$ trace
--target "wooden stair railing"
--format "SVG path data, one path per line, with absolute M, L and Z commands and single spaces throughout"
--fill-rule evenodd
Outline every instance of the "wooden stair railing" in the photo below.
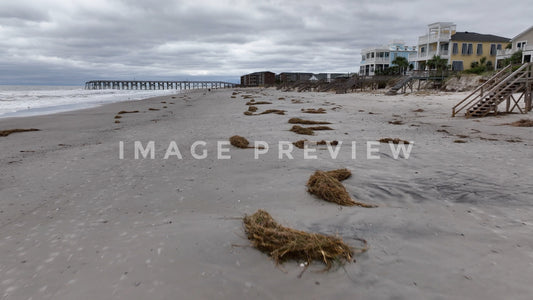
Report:
M 530 70 L 531 63 L 526 63 L 494 86 L 481 98 L 475 103 L 468 108 L 465 114 L 466 117 L 476 116 L 477 117 L 483 117 L 493 111 L 497 113 L 497 106 L 507 98 L 514 93 L 525 87 L 525 85 L 522 80 L 526 75 L 530 76 Z
M 503 78 L 512 70 L 512 65 L 509 65 L 504 68 L 495 74 L 488 80 L 478 87 L 470 94 L 452 108 L 452 117 L 455 117 L 457 113 L 469 106 L 474 102 L 477 101 L 484 96 L 484 91 L 490 90 Z

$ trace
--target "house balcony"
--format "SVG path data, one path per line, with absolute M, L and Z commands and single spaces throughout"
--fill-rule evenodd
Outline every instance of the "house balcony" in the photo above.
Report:
M 450 37 L 449 36 L 448 34 L 444 34 L 439 37 L 437 34 L 433 34 L 428 36 L 429 35 L 420 36 L 418 40 L 418 45 L 430 44 L 440 42 L 449 42 Z
M 390 64 L 390 58 L 388 57 L 375 57 L 373 58 L 368 58 L 361 62 L 361 64 Z
M 496 60 L 499 60 L 509 58 L 515 51 L 512 49 L 499 49 L 501 50 L 497 50 Z
M 431 51 L 423 53 L 421 53 L 415 58 L 414 56 L 413 59 L 414 60 L 420 61 L 432 59 L 435 56 L 440 56 L 440 58 L 444 59 L 448 59 L 450 58 L 449 51 L 447 50 L 442 50 L 440 51 Z M 409 57 L 410 61 L 411 59 L 411 54 Z

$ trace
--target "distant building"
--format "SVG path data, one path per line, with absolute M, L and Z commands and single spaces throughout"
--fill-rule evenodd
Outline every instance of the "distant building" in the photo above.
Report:
M 532 62 L 533 48 L 533 25 L 527 29 L 511 39 L 510 42 L 512 47 L 509 49 L 504 48 L 497 51 L 496 60 L 496 66 L 498 66 L 499 62 L 509 57 L 516 52 L 522 51 L 522 62 Z
M 327 82 L 330 82 L 335 79 L 341 77 L 345 77 L 349 76 L 349 74 L 343 73 L 317 73 L 319 74 L 314 74 L 314 76 L 316 79 L 317 80 L 323 80 Z
M 284 83 L 301 81 L 305 81 L 310 80 L 313 75 L 313 73 L 304 73 L 288 72 L 284 72 L 279 74 L 279 78 L 280 82 Z
M 506 47 L 510 40 L 511 39 L 503 37 L 487 34 L 482 34 L 471 32 L 457 32 L 452 35 L 450 40 L 451 48 L 451 53 L 448 64 L 451 65 L 452 70 L 462 71 L 463 70 L 470 69 L 473 62 L 479 62 L 481 58 L 485 57 L 487 62 L 491 62 L 492 66 L 495 66 L 497 51 Z
M 406 46 L 404 41 L 397 40 L 383 46 L 364 49 L 361 51 L 362 59 L 360 65 L 359 75 L 364 76 L 372 76 L 379 72 L 387 69 L 393 65 L 392 61 L 393 61 L 398 57 L 405 57 L 408 61 L 410 55 L 416 55 L 416 46 Z
M 262 72 L 256 72 L 248 74 L 241 76 L 241 85 L 244 86 L 258 86 L 271 85 L 275 84 L 276 78 L 276 77 L 275 73 L 268 71 L 264 71 Z
M 418 50 L 416 54 L 410 55 L 409 61 L 412 62 L 417 70 L 424 70 L 426 67 L 427 61 L 431 59 L 435 56 L 438 56 L 442 59 L 450 60 L 450 54 L 449 50 L 451 37 L 456 33 L 456 25 L 451 22 L 436 22 L 428 25 L 426 34 L 418 38 Z

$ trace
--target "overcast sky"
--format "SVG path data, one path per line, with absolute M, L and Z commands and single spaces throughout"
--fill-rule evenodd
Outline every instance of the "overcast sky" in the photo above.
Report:
M 278 73 L 283 71 L 330 72 L 358 72 L 361 48 L 384 44 L 393 39 L 401 39 L 416 45 L 417 37 L 424 34 L 427 24 L 442 21 L 456 22 L 457 30 L 493 34 L 511 38 L 532 25 L 532 9 L 529 0 L 501 1 L 478 1 L 382 0 L 362 1 L 309 0 L 253 1 L 199 0 L 189 1 L 167 0 L 0 0 L 0 84 L 80 84 L 93 79 L 164 79 L 173 80 L 213 78 L 235 81 L 241 75 L 252 71 L 269 70 Z

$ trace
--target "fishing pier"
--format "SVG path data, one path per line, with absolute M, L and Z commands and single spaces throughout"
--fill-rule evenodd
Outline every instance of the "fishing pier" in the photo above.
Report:
M 107 80 L 93 80 L 85 83 L 85 89 L 90 90 L 115 89 L 122 90 L 180 90 L 203 89 L 210 89 L 233 88 L 238 85 L 235 83 L 216 81 L 143 81 Z

